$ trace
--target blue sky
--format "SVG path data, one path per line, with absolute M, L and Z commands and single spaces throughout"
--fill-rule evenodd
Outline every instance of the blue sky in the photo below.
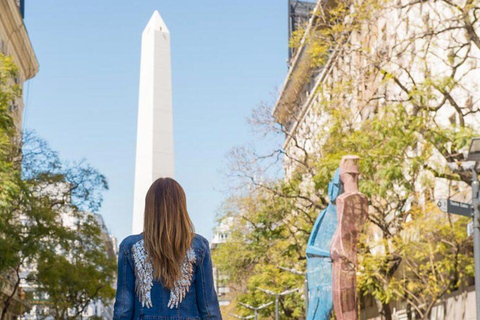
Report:
M 245 119 L 260 101 L 271 101 L 283 81 L 287 71 L 287 0 L 200 1 L 104 0 L 61 1 L 55 0 L 34 1 L 26 0 L 25 22 L 40 65 L 40 73 L 26 85 L 24 93 L 26 104 L 23 126 L 28 130 L 34 130 L 67 160 L 85 159 L 108 178 L 110 189 L 104 196 L 104 203 L 100 211 L 110 230 L 120 240 L 130 234 L 133 203 L 134 166 L 141 34 L 154 10 L 159 10 L 171 33 L 172 55 L 175 162 L 176 179 L 183 185 L 187 194 L 189 211 L 198 232 L 210 239 L 217 209 L 226 195 L 220 191 L 226 182 L 220 171 L 226 167 L 225 155 L 234 146 L 247 143 L 252 137 Z

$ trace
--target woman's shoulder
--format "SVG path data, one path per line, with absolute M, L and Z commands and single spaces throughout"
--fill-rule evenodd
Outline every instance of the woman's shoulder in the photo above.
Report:
M 192 246 L 196 247 L 200 247 L 203 249 L 205 249 L 209 247 L 209 241 L 204 237 L 200 235 L 195 233 L 193 238 L 192 241 Z
M 141 240 L 143 240 L 143 234 L 141 233 L 142 234 L 137 234 L 131 235 L 122 240 L 121 244 L 120 242 L 120 247 L 128 250 L 129 249 L 136 243 Z
M 204 258 L 206 253 L 209 252 L 209 243 L 207 239 L 202 236 L 198 234 L 195 234 L 193 239 L 192 240 L 191 248 L 197 253 L 198 258 L 200 258 L 200 262 Z
M 209 248 L 209 241 L 204 237 L 200 235 L 195 233 L 193 238 L 192 241 L 192 247 L 199 249 L 205 250 Z M 141 234 L 136 234 L 128 236 L 121 241 L 120 246 L 127 248 L 129 248 L 139 241 L 143 240 L 143 233 L 139 233 Z

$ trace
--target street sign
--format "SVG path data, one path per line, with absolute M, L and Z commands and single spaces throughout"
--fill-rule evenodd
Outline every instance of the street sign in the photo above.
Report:
M 467 233 L 468 237 L 472 236 L 473 232 L 473 220 L 469 222 L 467 226 Z
M 451 200 L 447 199 L 440 199 L 437 204 L 440 209 L 444 212 L 460 215 L 468 217 L 472 217 L 473 213 L 471 204 Z

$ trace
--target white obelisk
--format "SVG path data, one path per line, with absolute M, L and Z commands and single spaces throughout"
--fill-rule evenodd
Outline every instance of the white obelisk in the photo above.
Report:
M 170 46 L 170 33 L 159 12 L 155 11 L 143 32 L 142 37 L 139 95 L 137 133 L 134 197 L 133 228 L 133 234 L 142 232 L 143 228 L 145 197 L 148 190 L 153 181 L 160 177 L 174 177 L 173 119 L 172 114 L 172 92 Z

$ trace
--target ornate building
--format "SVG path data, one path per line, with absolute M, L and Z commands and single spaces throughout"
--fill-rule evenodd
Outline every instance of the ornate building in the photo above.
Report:
M 22 89 L 24 82 L 34 77 L 38 71 L 39 66 L 29 37 L 23 20 L 24 12 L 24 0 L 0 0 L 0 51 L 2 54 L 12 56 L 14 61 L 19 68 L 17 77 L 15 81 Z M 11 313 L 7 314 L 7 319 L 14 319 L 23 311 L 30 309 L 31 306 L 25 302 L 24 297 L 23 289 L 21 288 L 14 297 L 14 307 L 10 309 Z M 12 106 L 15 116 L 15 122 L 20 138 L 22 129 L 22 118 L 24 107 L 23 96 L 15 101 Z M 16 281 L 14 273 L 0 279 L 0 295 L 10 295 L 13 289 L 13 285 Z M 0 302 L 0 309 L 3 307 Z M 5 299 L 0 299 L 1 302 Z
M 299 163 L 294 159 L 304 153 L 319 153 L 328 136 L 330 114 L 323 111 L 327 99 L 332 99 L 333 93 L 328 91 L 347 75 L 354 90 L 352 94 L 345 92 L 342 102 L 348 101 L 348 106 L 338 104 L 339 108 L 348 108 L 357 114 L 351 125 L 355 127 L 381 110 L 386 101 L 409 101 L 404 86 L 385 85 L 385 75 L 377 70 L 371 60 L 364 59 L 358 52 L 365 52 L 378 59 L 384 68 L 398 76 L 396 84 L 407 83 L 410 88 L 426 77 L 422 74 L 427 68 L 431 79 L 450 77 L 462 85 L 449 96 L 440 90 L 432 95 L 430 103 L 439 105 L 431 108 L 434 121 L 443 127 L 468 125 L 474 128 L 480 128 L 479 95 L 478 81 L 480 74 L 475 62 L 480 56 L 480 48 L 469 44 L 468 37 L 460 25 L 453 27 L 456 18 L 449 7 L 441 1 L 421 1 L 410 7 L 406 5 L 408 1 L 391 1 L 392 5 L 388 10 L 373 14 L 372 24 L 350 33 L 329 49 L 327 57 L 321 65 L 314 63 L 316 48 L 309 37 L 325 25 L 325 21 L 319 21 L 326 10 L 338 1 L 322 0 L 308 6 L 312 8 L 309 19 L 305 20 L 304 10 L 297 18 L 294 10 L 290 10 L 289 21 L 291 35 L 299 28 L 296 21 L 306 21 L 301 30 L 298 43 L 290 52 L 287 75 L 273 111 L 275 121 L 281 125 L 285 133 L 284 149 L 287 155 L 284 166 L 287 179 L 292 175 Z M 473 286 L 467 286 L 446 296 L 432 307 L 432 319 L 473 319 L 475 313 Z M 458 184 L 454 193 L 446 180 L 422 173 L 424 178 L 432 181 L 435 198 L 449 196 L 467 202 L 465 195 L 469 193 L 469 186 L 464 183 Z M 362 319 L 382 319 L 373 299 L 368 297 L 362 303 Z M 419 36 L 425 27 L 440 28 L 444 24 L 453 24 L 451 35 L 443 29 L 438 39 Z M 394 319 L 407 319 L 406 303 L 394 300 L 390 303 Z M 447 165 L 438 150 L 433 150 L 430 164 L 439 168 Z M 467 43 L 468 51 L 448 52 L 449 43 Z M 414 189 L 422 202 L 426 190 L 419 182 Z M 459 62 L 458 73 L 448 74 L 455 64 Z M 470 61 L 463 66 L 459 60 L 461 56 Z M 374 236 L 379 231 L 373 228 L 371 232 Z M 290 5 L 297 3 L 301 1 L 290 1 Z M 412 74 L 402 71 L 412 69 Z M 306 188 L 314 187 L 312 181 Z M 411 204 L 407 201 L 406 208 Z

